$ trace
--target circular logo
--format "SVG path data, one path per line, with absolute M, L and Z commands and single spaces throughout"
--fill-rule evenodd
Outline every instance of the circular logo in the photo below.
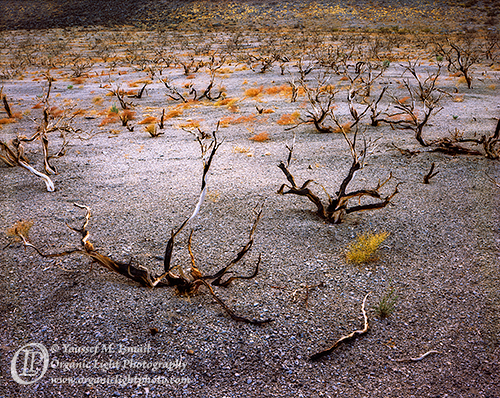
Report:
M 39 343 L 29 343 L 15 352 L 11 362 L 11 374 L 13 379 L 18 383 L 24 385 L 33 384 L 42 378 L 47 370 L 49 365 L 49 355 L 48 351 L 44 345 Z

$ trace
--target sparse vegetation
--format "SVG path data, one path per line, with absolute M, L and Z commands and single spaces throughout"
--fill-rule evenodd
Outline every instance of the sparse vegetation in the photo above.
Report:
M 390 316 L 394 312 L 396 303 L 399 298 L 394 287 L 389 287 L 388 291 L 383 295 L 378 303 L 374 307 L 375 313 L 379 318 L 384 319 Z
M 3 243 L 7 355 L 24 336 L 10 325 L 22 326 L 41 342 L 70 340 L 58 327 L 67 316 L 72 342 L 87 341 L 90 331 L 100 332 L 97 341 L 148 341 L 193 358 L 189 372 L 199 373 L 185 394 L 232 394 L 231 386 L 248 387 L 279 384 L 283 395 L 315 395 L 334 390 L 341 396 L 382 395 L 383 386 L 374 378 L 357 378 L 366 372 L 365 358 L 399 362 L 388 349 L 398 348 L 397 357 L 417 361 L 438 351 L 413 347 L 413 343 L 436 341 L 447 356 L 444 372 L 433 372 L 433 394 L 484 395 L 498 372 L 486 349 L 497 334 L 491 286 L 499 285 L 493 277 L 495 199 L 499 184 L 494 172 L 500 153 L 500 123 L 497 112 L 500 47 L 496 29 L 463 30 L 477 22 L 476 12 L 491 1 L 462 3 L 465 24 L 455 24 L 433 2 L 432 25 L 420 26 L 419 5 L 365 3 L 364 9 L 344 2 L 181 2 L 145 3 L 127 15 L 127 25 L 72 27 L 61 29 L 0 31 L 0 159 Z M 418 370 L 402 381 L 398 373 L 386 373 L 392 390 L 421 396 L 432 383 L 418 384 Z M 367 311 L 382 319 L 394 313 L 399 295 L 384 281 L 400 278 L 406 297 L 396 322 L 381 322 L 370 337 Z M 306 361 L 322 359 L 340 348 L 332 379 L 310 364 L 307 377 L 299 370 Z M 208 322 L 214 299 L 232 319 L 258 326 L 279 317 L 266 331 L 223 318 Z M 245 211 L 264 199 L 267 212 L 259 208 L 246 236 L 239 233 Z M 258 224 L 266 238 L 259 242 L 260 255 L 246 266 Z M 81 259 L 113 274 L 75 271 Z M 325 350 L 296 353 L 297 330 L 302 341 Z M 363 232 L 346 248 L 357 231 L 391 231 L 390 250 L 380 250 L 388 232 Z M 475 379 L 462 380 L 462 364 L 474 363 Z M 43 180 L 53 195 L 47 195 L 21 167 Z M 161 295 L 157 287 L 170 287 L 184 299 Z M 113 393 L 111 385 L 105 392 L 94 386 L 84 393 L 98 395 Z M 223 128 L 227 146 L 219 149 L 218 130 Z M 239 316 L 257 310 L 264 315 L 260 320 Z M 341 337 L 333 345 L 326 340 L 334 328 Z M 202 150 L 202 171 L 196 169 L 198 142 Z M 443 317 L 428 316 L 431 305 L 443 311 Z M 56 22 L 62 7 L 40 23 Z M 8 12 L 0 25 L 22 11 L 21 7 Z M 369 290 L 376 292 L 375 303 L 366 308 Z M 358 330 L 354 327 L 360 307 L 364 323 Z M 454 327 L 466 313 L 469 328 Z M 77 280 L 64 268 L 62 262 L 70 262 Z M 231 245 L 241 240 L 244 245 L 232 255 Z M 202 130 L 219 119 L 215 133 Z M 155 387 L 145 387 L 143 394 L 159 395 Z M 36 7 L 61 7 L 52 2 L 39 2 Z M 468 363 L 459 357 L 465 349 L 472 355 Z M 213 179 L 216 190 L 207 189 L 207 178 Z M 364 336 L 359 345 L 342 344 Z M 51 229 L 56 221 L 71 228 Z M 192 187 L 197 180 L 202 175 L 201 190 Z M 210 167 L 216 152 L 222 160 Z M 237 378 L 224 381 L 216 373 Z M 264 361 L 243 360 L 261 355 Z M 418 298 L 424 285 L 426 300 Z M 212 203 L 203 213 L 205 198 Z M 201 391 L 200 385 L 218 390 Z M 419 358 L 411 353 L 428 351 Z
M 390 234 L 386 232 L 375 233 L 371 232 L 365 232 L 367 233 L 360 234 L 349 246 L 346 253 L 346 260 L 351 263 L 358 265 L 368 263 L 377 259 L 376 254 L 380 246 Z

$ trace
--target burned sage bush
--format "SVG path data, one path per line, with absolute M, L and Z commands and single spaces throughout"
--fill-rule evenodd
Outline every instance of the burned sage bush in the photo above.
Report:
M 171 234 L 168 240 L 163 258 L 163 270 L 159 275 L 137 263 L 116 261 L 97 250 L 91 241 L 88 227 L 91 217 L 91 209 L 87 206 L 75 203 L 76 207 L 85 210 L 84 222 L 81 227 L 68 227 L 80 235 L 80 247 L 55 253 L 46 253 L 30 242 L 25 229 L 15 228 L 13 235 L 27 247 L 34 249 L 39 255 L 45 258 L 55 258 L 75 254 L 79 254 L 89 257 L 91 261 L 138 283 L 143 286 L 151 288 L 162 287 L 174 287 L 180 295 L 194 296 L 204 287 L 234 320 L 258 325 L 270 322 L 271 319 L 256 320 L 237 315 L 215 294 L 214 287 L 227 287 L 236 279 L 252 279 L 258 274 L 260 262 L 260 255 L 253 270 L 247 275 L 235 275 L 233 269 L 246 255 L 253 246 L 255 230 L 262 214 L 262 209 L 258 211 L 247 242 L 235 256 L 235 258 L 213 275 L 204 275 L 196 263 L 191 244 L 193 231 L 190 233 L 187 247 L 191 261 L 190 268 L 186 270 L 182 264 L 174 264 L 172 260 L 175 242 L 178 235 L 199 212 L 207 193 L 206 178 L 214 157 L 221 143 L 217 139 L 216 132 L 212 133 L 213 139 L 208 140 L 209 135 L 204 134 L 204 138 L 197 137 L 202 150 L 203 159 L 203 174 L 199 200 L 192 214 L 177 228 L 172 229 Z

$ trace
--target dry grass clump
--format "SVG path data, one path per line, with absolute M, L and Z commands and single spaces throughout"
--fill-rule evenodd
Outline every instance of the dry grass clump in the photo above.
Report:
M 16 118 L 3 118 L 1 119 L 0 120 L 0 125 L 5 124 L 17 123 L 16 122 Z
M 390 234 L 387 232 L 375 233 L 367 232 L 358 236 L 349 246 L 346 254 L 346 258 L 349 263 L 362 264 L 376 260 L 375 254 L 379 247 Z
M 276 95 L 280 94 L 284 95 L 288 95 L 292 93 L 292 88 L 288 85 L 283 85 L 279 86 L 274 86 L 266 88 L 265 93 L 269 95 Z
M 145 128 L 146 132 L 148 132 L 152 138 L 157 137 L 163 134 L 164 134 L 158 127 L 156 124 L 153 123 L 148 125 Z
M 335 127 L 332 131 L 334 133 L 340 133 L 344 132 L 346 133 L 350 132 L 351 126 L 352 125 L 348 122 L 346 123 L 345 123 L 340 126 Z
M 222 118 L 220 121 L 220 126 L 223 127 L 227 127 L 232 124 L 241 124 L 253 122 L 255 121 L 256 116 L 255 114 L 251 114 L 247 116 L 234 117 L 230 116 Z
M 9 228 L 7 229 L 6 234 L 8 237 L 12 238 L 16 241 L 21 241 L 20 235 L 26 238 L 28 237 L 29 231 L 33 225 L 34 223 L 33 221 L 29 220 L 20 220 L 13 225 Z
M 283 114 L 279 120 L 278 119 L 277 124 L 282 125 L 293 125 L 298 123 L 299 121 L 300 113 L 297 111 L 291 114 Z
M 252 98 L 256 97 L 262 93 L 263 91 L 263 86 L 259 86 L 261 87 L 250 88 L 245 90 L 245 96 L 248 97 Z
M 246 147 L 236 146 L 234 146 L 233 149 L 233 153 L 250 153 L 251 149 Z
M 170 110 L 165 114 L 164 119 L 168 119 L 180 116 L 183 114 L 183 109 L 178 107 L 175 108 Z
M 109 124 L 117 122 L 120 120 L 119 109 L 114 105 L 108 109 L 106 116 L 100 123 L 99 126 L 103 126 Z
M 256 134 L 248 139 L 257 142 L 262 142 L 270 140 L 269 134 L 267 132 L 263 132 Z
M 396 301 L 397 303 L 398 296 L 395 292 L 395 288 L 391 287 L 390 286 L 389 290 L 380 300 L 374 307 L 375 312 L 379 318 L 384 319 L 390 316 L 394 312 Z
M 145 78 L 130 82 L 129 81 L 128 85 L 130 88 L 134 88 L 139 87 L 139 85 L 147 84 L 151 84 L 154 82 L 150 79 L 148 78 Z
M 237 112 L 239 109 L 237 104 L 239 100 L 238 98 L 224 98 L 214 103 L 214 106 L 218 107 L 220 106 L 224 106 L 229 110 L 232 112 Z
M 201 120 L 187 120 L 187 121 L 179 123 L 177 127 L 183 129 L 195 129 L 200 128 L 201 122 Z
M 148 125 L 153 124 L 157 122 L 157 118 L 153 116 L 147 115 L 145 115 L 144 119 L 137 123 L 139 124 L 143 124 Z
M 87 79 L 87 77 L 81 76 L 77 77 L 74 77 L 70 78 L 70 81 L 75 84 L 80 85 L 85 83 Z
M 92 103 L 96 105 L 97 106 L 98 106 L 102 105 L 103 101 L 103 98 L 99 96 L 95 96 L 97 97 L 92 98 Z
M 124 126 L 128 123 L 127 122 L 135 119 L 135 114 L 136 112 L 131 110 L 125 109 L 127 110 L 123 110 L 119 115 L 120 119 L 121 119 Z

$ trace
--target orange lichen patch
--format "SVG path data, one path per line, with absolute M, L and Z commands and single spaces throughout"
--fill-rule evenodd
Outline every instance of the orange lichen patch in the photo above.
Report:
M 237 67 L 233 70 L 238 71 L 243 71 L 251 69 L 246 65 L 242 65 Z
M 266 132 L 261 132 L 249 138 L 251 140 L 258 142 L 263 142 L 269 140 L 270 140 L 269 134 Z
M 277 122 L 277 124 L 282 125 L 288 125 L 297 124 L 300 116 L 300 113 L 297 111 L 291 114 L 285 114 L 281 116 L 281 117 Z
M 459 84 L 463 84 L 467 83 L 467 81 L 465 77 L 466 76 L 461 76 L 458 78 L 458 82 Z
M 496 90 L 497 86 L 495 84 L 491 84 L 486 87 L 491 90 Z
M 139 122 L 137 123 L 140 124 L 152 124 L 157 122 L 157 118 L 153 116 L 147 115 L 145 115 L 145 118 Z
M 186 75 L 186 79 L 190 79 L 191 80 L 196 78 L 196 75 L 195 74 L 191 74 L 187 76 Z
M 16 118 L 4 118 L 0 119 L 0 125 L 7 124 L 16 123 Z
M 263 92 L 263 86 L 259 86 L 261 87 L 248 88 L 250 89 L 245 90 L 245 96 L 251 98 L 256 97 Z
M 272 109 L 268 108 L 269 109 L 263 109 L 261 113 L 264 114 L 269 114 L 274 113 L 276 112 Z
M 451 73 L 448 75 L 451 77 L 458 77 L 462 76 L 462 72 L 458 71 L 459 72 Z
M 43 107 L 43 104 L 40 102 L 36 104 L 31 108 L 34 109 L 38 109 Z
M 453 95 L 452 97 L 452 101 L 455 102 L 463 102 L 464 100 L 464 95 Z
M 346 133 L 350 132 L 351 125 L 348 121 L 347 123 L 342 124 L 340 128 L 340 126 L 336 126 L 333 130 L 332 132 L 335 133 L 340 133 L 343 131 Z
M 348 77 L 347 76 L 343 76 L 338 80 L 343 81 L 347 81 L 348 79 Z

